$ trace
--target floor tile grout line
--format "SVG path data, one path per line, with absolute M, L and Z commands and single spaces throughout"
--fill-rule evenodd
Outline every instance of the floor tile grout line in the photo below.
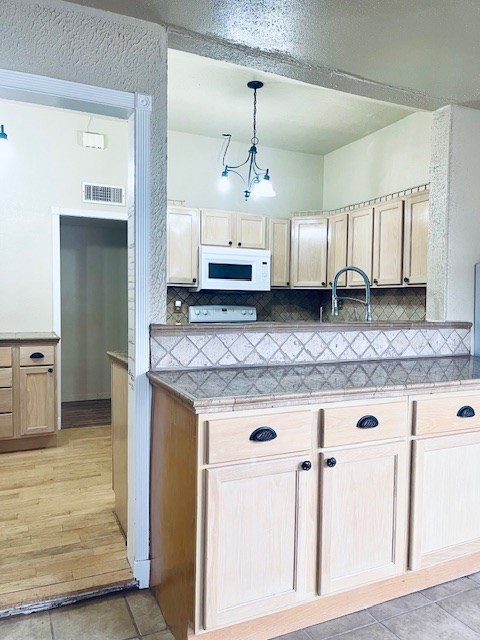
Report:
M 51 610 L 49 610 L 48 613 L 49 621 L 50 625 L 50 629 L 51 635 L 52 640 L 56 640 L 55 637 L 53 622 L 51 614 Z
M 401 640 L 399 636 L 393 631 L 386 626 L 383 622 L 379 622 L 378 624 L 380 624 L 387 632 L 391 633 L 394 638 L 399 638 L 397 639 Z M 407 613 L 406 611 L 405 613 Z
M 136 631 L 137 637 L 141 637 L 140 631 L 138 626 L 136 622 L 132 611 L 129 604 L 128 600 L 126 596 L 123 596 L 128 611 L 133 624 Z
M 436 604 L 436 601 L 428 601 L 427 603 L 407 609 L 401 612 L 387 617 L 381 619 L 383 620 L 378 620 L 372 612 L 371 614 L 377 622 L 382 623 L 409 613 L 423 608 L 431 605 Z M 378 606 L 377 604 L 372 606 Z M 382 604 L 384 603 L 379 603 Z
M 330 640 L 336 638 L 341 638 L 341 636 L 345 635 L 354 631 L 371 626 L 379 622 L 373 618 L 373 620 L 366 624 L 355 627 L 327 637 L 323 640 Z M 309 636 L 309 640 L 313 640 L 312 636 L 308 633 L 308 628 L 304 628 L 306 629 L 301 629 Z M 334 617 L 331 621 L 326 621 L 324 623 L 339 619 Z M 361 611 L 366 611 L 365 609 Z M 349 615 L 351 614 L 346 614 Z
M 478 630 L 473 629 L 470 625 L 463 620 L 461 619 L 455 614 L 445 610 L 444 608 L 439 605 L 443 612 L 460 622 L 463 625 L 474 632 L 474 633 L 478 634 Z M 462 592 L 460 593 L 464 593 L 466 592 Z

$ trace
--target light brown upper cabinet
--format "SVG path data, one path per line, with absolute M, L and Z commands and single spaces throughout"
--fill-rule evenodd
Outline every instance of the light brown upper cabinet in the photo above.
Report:
M 424 191 L 407 198 L 405 204 L 405 231 L 404 254 L 404 276 L 403 280 L 406 285 L 411 285 L 426 284 L 427 280 L 428 225 L 429 199 L 429 191 Z
M 403 252 L 403 210 L 404 202 L 401 198 L 382 203 L 375 207 L 374 212 L 373 247 L 373 285 L 382 286 L 401 286 L 403 274 L 402 268 Z
M 292 244 L 291 251 L 292 255 L 291 280 L 293 287 L 304 288 L 321 288 L 327 286 L 327 247 L 328 217 L 299 217 L 292 219 Z
M 348 213 L 348 264 L 362 269 L 368 276 L 370 283 L 372 282 L 372 265 L 373 243 L 373 215 L 374 211 L 372 207 L 367 207 L 353 211 Z M 351 287 L 364 287 L 364 280 L 355 272 L 349 271 L 347 275 L 347 285 Z
M 262 249 L 266 249 L 266 220 L 265 216 L 228 211 L 214 210 L 201 210 L 201 244 L 206 245 Z
M 268 247 L 271 251 L 271 287 L 282 287 L 289 286 L 290 282 L 290 220 L 281 218 L 269 218 L 269 236 Z
M 184 285 L 192 285 L 196 283 L 198 275 L 198 250 L 200 235 L 200 213 L 198 209 L 177 207 L 167 209 L 167 284 Z
M 347 266 L 348 213 L 343 213 L 329 217 L 328 226 L 328 285 L 331 286 L 335 275 L 339 269 Z M 337 286 L 342 287 L 346 286 L 346 272 L 340 276 Z

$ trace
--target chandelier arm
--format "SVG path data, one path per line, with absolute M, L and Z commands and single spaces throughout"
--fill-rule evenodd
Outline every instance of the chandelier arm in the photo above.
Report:
M 227 171 L 230 173 L 232 173 L 240 177 L 241 178 L 243 183 L 246 184 L 246 180 L 245 179 L 239 172 L 235 171 L 235 167 L 233 168 L 231 168 L 226 165 L 227 167 Z
M 227 170 L 237 169 L 242 167 L 247 164 L 250 160 L 250 156 L 242 163 L 238 165 L 224 165 Z

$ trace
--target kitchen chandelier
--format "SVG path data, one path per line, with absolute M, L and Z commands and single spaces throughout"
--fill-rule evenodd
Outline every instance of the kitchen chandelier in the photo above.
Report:
M 224 168 L 222 172 L 220 181 L 222 190 L 226 190 L 229 186 L 227 180 L 230 173 L 234 173 L 242 179 L 244 184 L 244 194 L 246 202 L 251 195 L 253 198 L 262 197 L 274 197 L 276 194 L 270 180 L 269 169 L 265 170 L 259 167 L 256 161 L 257 147 L 259 141 L 256 135 L 257 90 L 263 87 L 263 82 L 257 81 L 251 81 L 247 83 L 247 87 L 254 90 L 253 107 L 253 135 L 251 139 L 251 146 L 248 152 L 247 159 L 242 163 L 236 166 L 226 164 L 225 160 L 231 140 L 231 134 L 223 134 L 224 137 L 228 138 L 222 161 Z M 246 178 L 237 170 L 243 167 L 249 168 Z

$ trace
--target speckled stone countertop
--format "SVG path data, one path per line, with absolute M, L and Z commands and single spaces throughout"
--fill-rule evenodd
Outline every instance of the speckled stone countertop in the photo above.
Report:
M 148 374 L 152 384 L 166 389 L 198 413 L 307 404 L 345 399 L 377 397 L 383 395 L 403 395 L 407 392 L 428 393 L 441 388 L 451 392 L 456 386 L 467 390 L 476 386 L 480 390 L 480 357 L 459 356 L 432 358 L 412 358 L 285 366 L 196 369 L 176 371 L 152 372 Z
M 19 332 L 17 333 L 0 333 L 0 342 L 33 342 L 54 341 L 58 342 L 60 338 L 57 334 L 48 332 Z
M 128 356 L 127 352 L 123 351 L 108 351 L 107 354 L 111 360 L 116 362 L 121 365 L 125 367 L 128 367 Z

